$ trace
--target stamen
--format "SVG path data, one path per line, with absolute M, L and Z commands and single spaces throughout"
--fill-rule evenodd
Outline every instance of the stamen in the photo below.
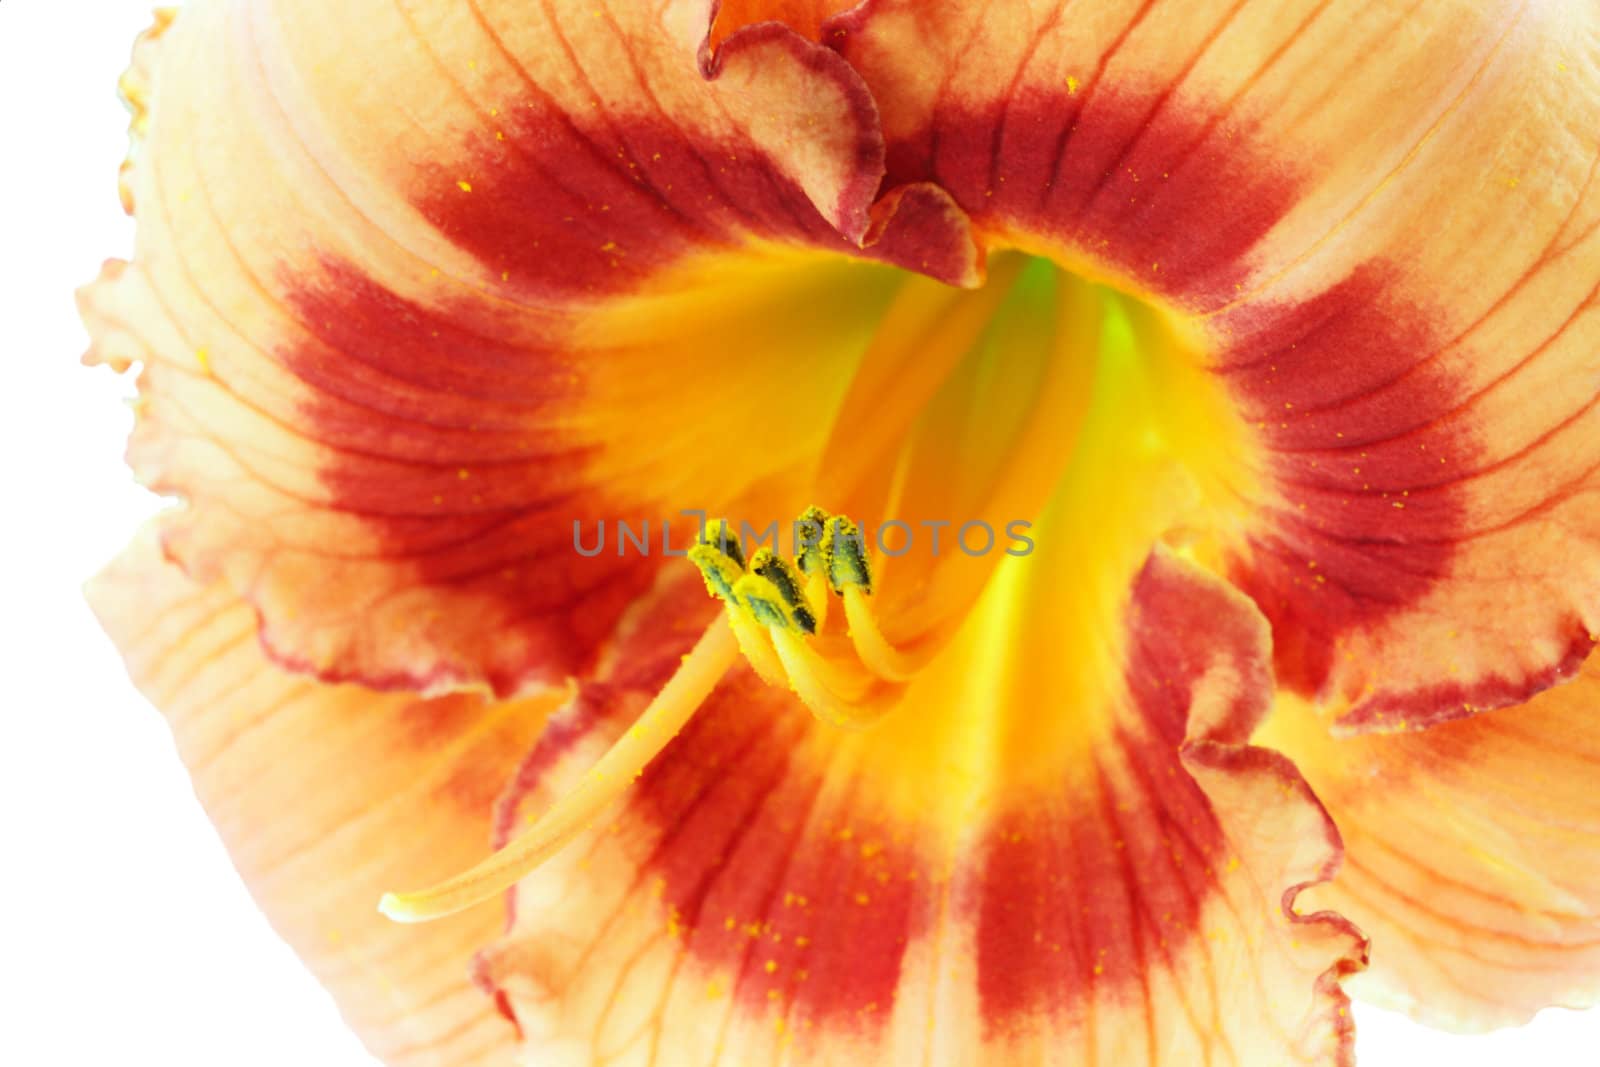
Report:
M 805 594 L 802 590 L 802 582 L 797 571 L 769 549 L 764 548 L 757 551 L 750 561 L 750 570 L 754 575 L 770 584 L 780 597 L 784 609 L 785 621 L 808 635 L 814 635 L 817 631 L 817 621 Z
M 747 574 L 734 586 L 738 601 L 759 623 L 778 630 L 796 630 L 808 634 L 807 624 L 811 620 L 808 612 L 804 622 L 793 605 L 787 600 L 782 589 L 769 579 L 755 574 Z
M 845 588 L 855 586 L 862 588 L 869 595 L 872 591 L 872 576 L 865 550 L 865 537 L 857 524 L 842 516 L 834 516 L 827 524 L 823 551 L 829 585 L 834 592 L 842 594 Z
M 712 595 L 723 601 L 741 650 L 765 682 L 791 687 L 821 721 L 855 730 L 871 725 L 896 706 L 904 687 L 937 652 L 931 643 L 909 653 L 886 640 L 869 604 L 874 582 L 863 533 L 856 522 L 812 506 L 795 522 L 797 563 L 791 565 L 770 548 L 759 548 L 746 562 L 726 520 L 711 524 L 688 556 L 700 569 Z M 830 593 L 844 598 L 849 635 L 820 635 L 827 619 Z
M 794 690 L 817 717 L 831 726 L 860 731 L 874 724 L 899 704 L 902 686 L 886 686 L 869 676 L 859 680 L 851 692 L 841 693 L 834 687 L 843 681 L 839 665 L 818 655 L 792 632 L 780 630 L 773 633 L 773 643 L 786 668 Z
M 701 571 L 709 592 L 714 596 L 736 606 L 738 602 L 732 588 L 745 572 L 745 562 L 739 539 L 724 519 L 713 525 L 709 524 L 703 529 L 700 541 L 688 550 L 687 556 Z
M 824 629 L 828 617 L 830 589 L 826 574 L 821 572 L 805 577 L 804 592 L 808 604 L 812 607 L 818 631 Z
M 801 514 L 795 525 L 798 570 L 804 577 L 805 597 L 815 616 L 817 628 L 821 630 L 826 624 L 829 606 L 828 551 L 825 547 L 825 536 L 830 517 L 826 511 L 814 505 Z
M 783 665 L 774 648 L 770 630 L 750 613 L 730 607 L 726 613 L 741 652 L 756 672 L 767 684 L 782 687 L 787 684 L 787 678 Z
M 429 889 L 415 893 L 385 894 L 378 907 L 389 918 L 402 922 L 420 922 L 447 916 L 489 899 L 507 889 L 559 851 L 586 828 L 641 775 L 645 767 L 659 754 L 684 726 L 738 658 L 739 647 L 732 634 L 719 620 L 710 626 L 676 672 L 627 732 L 599 759 L 576 788 L 556 802 L 536 823 L 511 843 L 476 866 Z
M 728 606 L 727 614 L 741 650 L 761 678 L 770 685 L 785 685 L 787 680 L 782 664 L 774 649 L 766 626 L 756 618 L 753 606 L 745 602 L 734 588 L 746 577 L 745 560 L 740 539 L 726 520 L 719 520 L 703 527 L 700 541 L 688 551 L 688 558 L 701 570 L 709 592 Z
M 814 505 L 807 508 L 796 521 L 795 526 L 797 546 L 797 563 L 801 572 L 809 577 L 826 574 L 827 560 L 824 537 L 830 517 L 826 511 Z
M 892 645 L 883 634 L 868 599 L 868 591 L 862 586 L 849 586 L 842 593 L 850 638 L 858 655 L 873 673 L 888 681 L 903 682 L 913 679 L 937 654 L 937 646 L 925 645 L 911 652 Z

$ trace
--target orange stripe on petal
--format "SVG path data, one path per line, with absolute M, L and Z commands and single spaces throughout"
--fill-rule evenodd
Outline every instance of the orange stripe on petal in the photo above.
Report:
M 314 682 L 288 675 L 262 657 L 253 610 L 223 586 L 200 587 L 161 557 L 153 536 L 146 536 L 92 583 L 90 595 L 101 620 L 126 657 L 134 680 L 166 716 L 201 801 L 251 892 L 277 930 L 332 993 L 346 1019 L 373 1052 L 398 1067 L 463 1067 L 504 1063 L 517 1035 L 470 980 L 471 954 L 501 928 L 501 912 L 485 907 L 418 931 L 400 928 L 375 912 L 376 896 L 389 885 L 437 877 L 479 855 L 489 839 L 493 798 L 545 721 L 550 700 L 497 705 L 461 696 L 430 701 Z

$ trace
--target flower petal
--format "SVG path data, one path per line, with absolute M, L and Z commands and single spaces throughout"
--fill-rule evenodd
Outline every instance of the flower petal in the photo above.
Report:
M 1399 6 L 1332 0 L 1287 3 L 1130 0 L 1092 5 L 920 5 L 911 0 L 882 0 L 833 19 L 827 36 L 872 87 L 888 142 L 889 183 L 933 181 L 946 189 L 988 243 L 1038 250 L 1171 309 L 1194 332 L 1200 357 L 1253 434 L 1245 519 L 1218 518 L 1216 557 L 1272 618 L 1280 677 L 1338 711 L 1352 728 L 1427 721 L 1519 700 L 1574 669 L 1600 625 L 1600 436 L 1595 398 L 1600 391 L 1600 8 L 1583 3 L 1447 2 Z
M 1265 628 L 1249 605 L 1218 581 L 1160 554 L 1139 575 L 1127 624 L 1127 661 L 1107 679 L 1115 704 L 1101 708 L 1055 704 L 1073 671 L 1062 657 L 1034 708 L 993 703 L 991 687 L 1016 662 L 992 619 L 968 628 L 895 716 L 865 734 L 823 728 L 793 698 L 740 667 L 642 778 L 618 813 L 517 886 L 512 931 L 484 955 L 483 971 L 511 1007 L 539 1063 L 1031 1063 L 1226 1062 L 1261 1065 L 1350 1063 L 1350 1027 L 1336 977 L 1359 966 L 1361 939 L 1341 919 L 1292 911 L 1298 888 L 1329 876 L 1339 850 L 1333 828 L 1287 760 L 1243 743 L 1268 698 Z M 691 626 L 669 640 L 642 626 L 615 674 L 585 688 L 534 751 L 505 803 L 505 832 L 538 815 L 629 722 L 695 636 Z M 979 615 L 1009 607 L 1029 560 L 1009 560 Z M 1040 668 L 1028 642 L 1015 655 Z
M 1346 864 L 1334 881 L 1307 894 L 1307 899 L 1347 915 L 1374 939 L 1373 967 L 1351 989 L 1438 1025 L 1469 1031 L 1520 1023 L 1545 1006 L 1588 1007 L 1600 1002 L 1600 761 L 1594 718 L 1600 702 L 1600 658 L 1590 657 L 1576 679 L 1548 690 L 1525 704 L 1413 733 L 1334 739 L 1307 709 L 1287 704 L 1277 709 L 1258 739 L 1291 755 L 1333 815 L 1346 841 Z
M 780 22 L 807 39 L 817 40 L 822 37 L 825 25 L 831 17 L 856 5 L 860 0 L 720 0 L 715 16 L 712 40 L 719 41 L 741 28 L 763 22 Z
M 386 885 L 435 876 L 478 855 L 489 839 L 493 799 L 545 722 L 548 701 L 491 705 L 467 695 L 427 700 L 320 683 L 288 675 L 262 657 L 252 609 L 224 586 L 199 587 L 161 557 L 152 531 L 92 583 L 90 596 L 105 627 L 124 652 L 135 682 L 165 713 L 194 785 L 242 877 L 273 924 L 331 992 L 349 1023 L 375 1053 L 397 1067 L 462 1067 L 503 1063 L 517 1035 L 470 979 L 471 954 L 501 929 L 501 911 L 486 907 L 419 930 L 399 928 L 378 914 L 374 903 Z
M 166 549 L 202 581 L 221 577 L 258 607 L 273 657 L 326 678 L 429 691 L 482 683 L 505 695 L 582 669 L 625 606 L 651 583 L 656 560 L 580 559 L 573 550 L 573 520 L 660 524 L 686 507 L 728 510 L 812 455 L 874 320 L 902 275 L 843 255 L 905 261 L 960 281 L 978 270 L 964 215 L 932 187 L 874 206 L 883 155 L 869 97 L 840 57 L 773 24 L 748 27 L 696 59 L 710 21 L 710 0 L 653 5 L 379 2 L 327 6 L 296 0 L 240 4 L 201 0 L 186 7 L 139 64 L 146 132 L 130 182 L 140 224 L 135 264 L 115 264 L 82 296 L 98 362 L 143 362 L 141 414 L 130 456 L 143 480 L 190 503 L 168 528 Z

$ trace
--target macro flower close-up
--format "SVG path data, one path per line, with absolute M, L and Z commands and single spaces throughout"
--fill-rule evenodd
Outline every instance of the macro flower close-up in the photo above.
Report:
M 849 1064 L 1291 1067 L 1355 1063 L 1352 997 L 1472 1034 L 1600 998 L 1600 514 L 1600 5 L 1574 0 L 187 0 L 141 36 L 120 87 L 133 121 L 120 187 L 136 246 L 78 294 L 92 365 L 138 373 L 128 461 L 139 482 L 172 501 L 88 587 L 89 604 L 171 731 L 199 798 L 253 897 L 375 1056 L 395 1067 Z

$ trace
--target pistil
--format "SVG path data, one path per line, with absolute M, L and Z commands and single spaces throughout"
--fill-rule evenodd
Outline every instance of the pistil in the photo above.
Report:
M 504 848 L 463 873 L 420 892 L 384 895 L 378 907 L 389 918 L 402 922 L 419 922 L 448 916 L 498 895 L 545 862 L 585 829 L 634 783 L 649 763 L 669 744 L 702 704 L 739 656 L 739 647 L 729 629 L 717 621 L 709 627 L 675 673 L 626 733 L 596 762 L 579 785 L 562 798 L 531 827 Z

